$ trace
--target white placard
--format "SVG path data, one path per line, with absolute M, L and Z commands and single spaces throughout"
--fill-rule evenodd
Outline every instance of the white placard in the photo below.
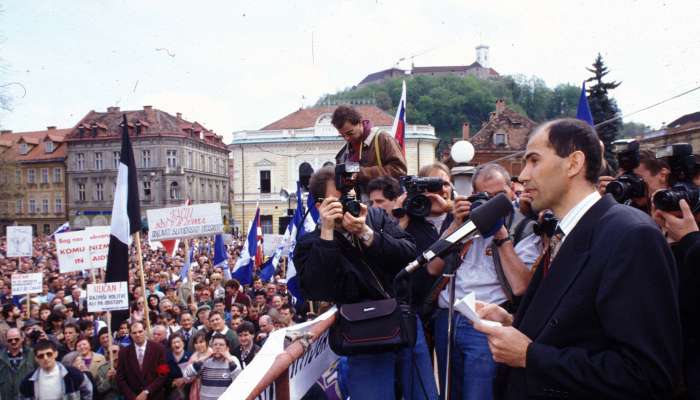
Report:
M 87 304 L 88 312 L 98 312 L 124 310 L 129 308 L 128 293 L 128 287 L 127 282 L 115 282 L 111 283 L 87 284 Z
M 7 251 L 6 253 L 7 257 L 31 257 L 33 248 L 32 243 L 32 226 L 7 226 Z
M 110 226 L 98 226 L 96 227 L 87 227 L 86 230 L 88 234 L 88 250 L 91 264 L 91 268 L 106 268 L 108 251 L 109 250 L 110 234 L 111 231 Z
M 263 244 L 263 251 L 265 255 L 271 256 L 279 246 L 283 243 L 284 235 L 274 234 L 265 234 Z
M 63 273 L 86 270 L 92 267 L 90 260 L 88 233 L 85 229 L 81 231 L 75 231 L 67 232 L 55 235 L 56 241 L 56 248 L 58 253 L 59 271 Z
M 151 210 L 147 210 L 147 214 L 149 231 L 149 240 L 154 241 L 159 241 L 171 239 L 206 236 L 210 236 L 223 232 L 223 223 L 220 203 L 210 203 Z
M 39 273 L 27 273 L 25 274 L 15 273 L 11 275 L 12 295 L 20 295 L 42 293 L 43 275 L 40 271 Z

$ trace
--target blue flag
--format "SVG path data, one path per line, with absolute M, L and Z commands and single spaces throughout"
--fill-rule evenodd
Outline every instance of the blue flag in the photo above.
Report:
M 193 259 L 193 246 L 190 246 L 189 251 L 186 255 L 185 261 L 180 274 L 180 280 L 183 282 L 187 281 L 188 277 L 188 273 Z
M 260 277 L 262 281 L 266 283 L 270 281 L 274 275 L 275 270 L 275 266 L 273 263 L 273 257 L 270 257 L 261 267 L 260 271 L 259 272 L 259 277 Z
M 578 105 L 576 118 L 583 121 L 587 122 L 590 126 L 594 126 L 593 118 L 590 109 L 588 101 L 586 95 L 585 81 L 584 80 L 582 87 Z
M 213 266 L 222 268 L 225 280 L 229 280 L 232 278 L 230 270 L 227 262 L 228 260 L 228 253 L 227 253 L 222 234 L 217 234 L 215 238 L 214 249 L 214 253 Z
M 257 249 L 257 222 L 259 219 L 260 210 L 258 206 L 256 213 L 251 222 L 246 240 L 239 257 L 234 267 L 232 277 L 238 280 L 243 285 L 248 285 L 252 284 L 253 273 L 256 253 Z

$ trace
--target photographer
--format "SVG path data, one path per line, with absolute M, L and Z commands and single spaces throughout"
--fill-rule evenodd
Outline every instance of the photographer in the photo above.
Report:
M 362 193 L 366 194 L 366 186 L 371 179 L 381 176 L 391 176 L 397 179 L 401 176 L 406 175 L 406 161 L 401 149 L 395 139 L 388 133 L 373 127 L 371 121 L 362 119 L 358 111 L 351 107 L 345 106 L 338 106 L 332 116 L 332 123 L 346 143 L 336 156 L 336 164 L 346 164 L 354 163 L 360 166 L 357 182 Z
M 353 216 L 339 200 L 347 195 L 337 188 L 335 170 L 331 167 L 325 167 L 312 174 L 309 183 L 310 194 L 314 196 L 321 220 L 316 230 L 301 237 L 295 248 L 294 262 L 297 268 L 301 288 L 306 300 L 332 301 L 341 305 L 370 300 L 384 299 L 386 293 L 393 294 L 392 281 L 397 272 L 415 257 L 416 251 L 410 236 L 401 230 L 396 223 L 381 210 L 359 205 L 359 216 Z M 359 399 L 394 399 L 394 372 L 397 354 L 395 350 L 372 354 L 358 354 L 348 356 L 348 385 L 351 397 Z
M 523 229 L 521 224 L 530 225 L 535 223 L 515 209 L 492 237 L 478 236 L 465 246 L 466 252 L 461 258 L 455 255 L 446 258 L 445 268 L 455 273 L 455 299 L 460 299 L 473 291 L 477 300 L 499 304 L 513 303 L 514 296 L 520 296 L 525 292 L 531 277 L 530 268 L 540 254 L 540 239 L 529 229 Z M 476 331 L 466 317 L 455 312 L 454 326 L 455 332 L 451 362 L 454 379 L 452 385 L 452 399 L 489 399 L 493 397 L 491 382 L 494 377 L 496 367 L 490 352 L 486 336 Z M 476 171 L 473 182 L 475 194 L 468 199 L 460 196 L 455 199 L 454 218 L 450 231 L 460 226 L 469 216 L 472 206 L 489 198 L 504 192 L 512 202 L 515 198 L 509 173 L 500 164 L 486 164 Z M 448 307 L 449 295 L 446 288 L 440 292 L 436 317 L 435 336 L 441 387 L 444 387 L 447 343 Z M 429 266 L 431 274 L 442 274 L 441 268 L 433 264 Z M 514 230 L 521 230 L 517 238 L 513 237 Z

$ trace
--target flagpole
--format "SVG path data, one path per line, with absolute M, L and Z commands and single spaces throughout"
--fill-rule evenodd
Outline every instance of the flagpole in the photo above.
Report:
M 147 332 L 150 337 L 151 332 L 150 319 L 149 314 L 150 314 L 148 301 L 147 301 L 145 280 L 144 273 L 141 245 L 140 230 L 134 233 L 135 237 L 137 255 L 140 277 L 142 290 L 142 294 L 144 299 L 144 318 Z
M 106 349 L 107 354 L 109 358 L 110 364 L 110 368 L 114 370 L 114 362 L 113 358 L 114 356 L 111 352 L 111 347 L 113 343 L 112 333 L 111 322 L 111 313 L 109 310 L 107 313 L 107 322 L 108 334 L 109 338 L 108 349 Z
M 185 239 L 185 261 L 190 263 L 186 266 L 187 270 L 187 276 L 188 282 L 190 289 L 190 304 L 195 306 L 194 296 L 195 292 L 194 287 L 192 276 L 191 266 L 193 259 L 187 260 L 189 256 L 189 239 Z

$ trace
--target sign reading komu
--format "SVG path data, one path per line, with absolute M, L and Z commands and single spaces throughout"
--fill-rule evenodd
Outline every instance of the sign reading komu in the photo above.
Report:
M 149 210 L 147 212 L 149 231 L 149 241 L 158 241 L 170 239 L 206 236 L 210 236 L 223 232 L 223 224 L 220 203 L 208 203 L 195 205 Z
M 56 247 L 58 254 L 59 269 L 61 273 L 66 273 L 76 271 L 87 270 L 92 268 L 89 251 L 89 241 L 87 231 L 77 231 L 67 232 L 55 235 Z

